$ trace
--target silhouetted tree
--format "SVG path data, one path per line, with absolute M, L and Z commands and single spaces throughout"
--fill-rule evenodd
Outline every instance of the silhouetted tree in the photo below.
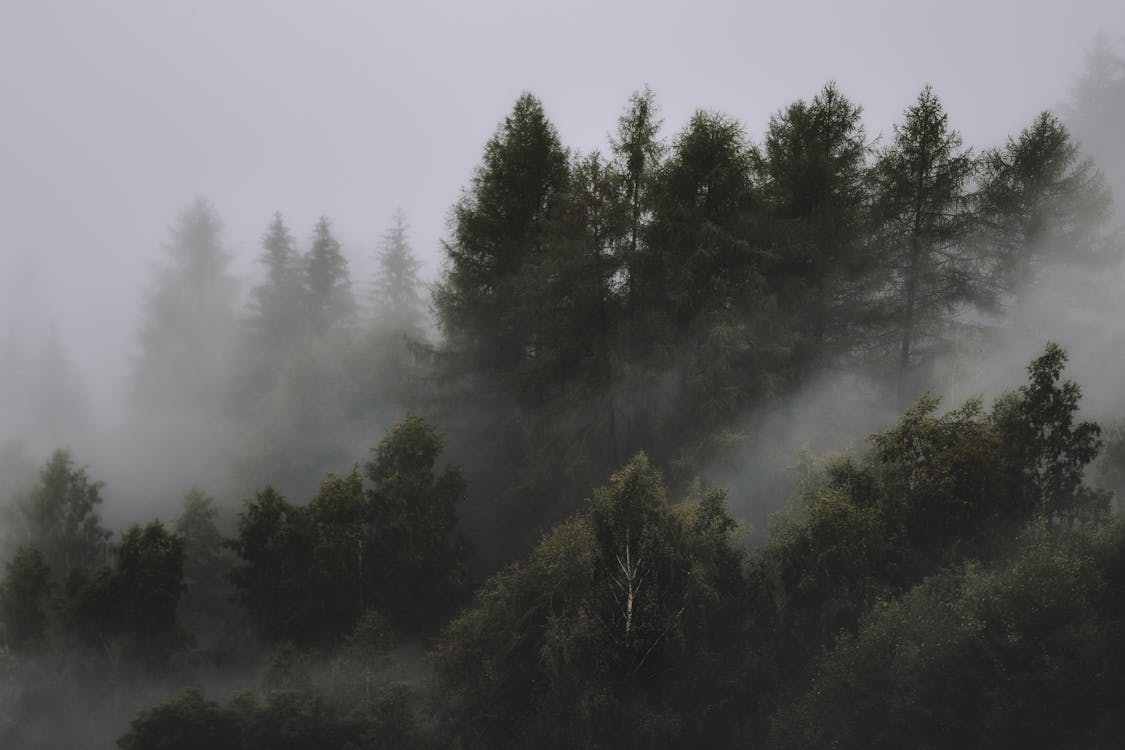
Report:
M 948 126 L 948 116 L 934 92 L 928 85 L 905 113 L 903 123 L 895 125 L 893 143 L 879 154 L 874 170 L 877 218 L 881 226 L 882 257 L 891 271 L 887 302 L 897 348 L 900 377 L 917 361 L 925 350 L 921 346 L 939 341 L 947 331 L 952 315 L 965 303 L 988 301 L 983 268 L 972 255 L 966 239 L 972 227 L 966 187 L 975 167 L 970 150 L 963 148 L 960 134 Z

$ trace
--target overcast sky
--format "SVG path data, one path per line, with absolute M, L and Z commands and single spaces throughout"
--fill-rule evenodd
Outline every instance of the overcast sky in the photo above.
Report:
M 446 213 L 470 178 L 485 142 L 523 89 L 538 94 L 568 147 L 602 149 L 630 93 L 648 83 L 656 94 L 670 136 L 700 107 L 738 117 L 758 140 L 771 114 L 796 98 L 809 98 L 830 78 L 864 109 L 869 134 L 886 133 L 925 83 L 932 83 L 967 142 L 977 147 L 994 145 L 1064 99 L 1090 40 L 1099 30 L 1118 40 L 1125 32 L 1125 3 L 1120 0 L 885 2 L 537 2 L 533 0 L 438 2 L 278 2 L 119 0 L 0 0 L 0 337 L 13 325 L 29 327 L 28 339 L 53 320 L 95 385 L 125 374 L 141 291 L 177 211 L 199 193 L 210 199 L 224 219 L 239 274 L 253 273 L 258 238 L 276 209 L 304 241 L 320 213 L 329 215 L 359 277 L 369 273 L 369 259 L 396 206 L 405 209 L 412 224 L 414 246 L 435 274 Z

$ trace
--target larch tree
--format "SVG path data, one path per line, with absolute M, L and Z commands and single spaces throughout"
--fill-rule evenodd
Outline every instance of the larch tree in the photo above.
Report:
M 996 265 L 1001 289 L 1015 295 L 1026 285 L 1032 283 L 1043 265 L 1052 262 L 1080 262 L 1095 259 L 1099 248 L 1100 234 L 1108 219 L 1112 202 L 1110 191 L 1091 159 L 1082 157 L 1080 150 L 1061 121 L 1049 112 L 1043 112 L 1015 138 L 1010 138 L 1004 148 L 986 151 L 981 158 L 981 186 L 976 195 L 976 206 L 983 240 Z
M 898 367 L 901 377 L 918 361 L 926 343 L 933 343 L 946 333 L 953 316 L 965 303 L 986 301 L 982 270 L 967 242 L 972 226 L 967 187 L 975 167 L 970 149 L 963 147 L 960 134 L 949 127 L 948 116 L 936 94 L 928 85 L 905 113 L 903 122 L 894 126 L 893 143 L 879 154 L 874 172 L 877 214 L 882 254 L 890 272 L 886 297 L 893 345 L 898 351 Z
M 551 226 L 564 199 L 569 178 L 567 156 L 538 99 L 524 93 L 486 146 L 483 159 L 464 198 L 453 208 L 452 237 L 446 245 L 449 267 L 434 295 L 435 307 L 450 351 L 465 373 L 475 372 L 513 388 L 521 401 L 541 395 L 534 371 L 547 343 L 542 335 L 551 302 L 539 294 L 551 250 Z
M 767 273 L 771 288 L 777 293 L 780 312 L 796 321 L 793 363 L 797 372 L 803 375 L 820 363 L 849 349 L 857 335 L 854 328 L 863 320 L 872 265 L 867 238 L 868 225 L 867 158 L 870 149 L 861 120 L 861 109 L 845 97 L 833 82 L 828 84 L 808 103 L 799 100 L 771 118 L 757 168 L 765 201 L 768 205 L 771 258 Z

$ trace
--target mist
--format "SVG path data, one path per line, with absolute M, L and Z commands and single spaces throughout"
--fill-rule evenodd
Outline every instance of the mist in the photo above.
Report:
M 1073 473 L 1039 506 L 1042 529 L 1095 521 L 1097 545 L 1115 545 L 1125 455 L 1125 173 L 1125 7 L 1093 0 L 1063 8 L 955 3 L 928 15 L 880 2 L 761 9 L 737 3 L 533 6 L 502 0 L 460 8 L 425 2 L 393 9 L 348 2 L 160 5 L 129 0 L 105 9 L 78 3 L 14 3 L 0 27 L 0 465 L 0 731 L 17 746 L 144 747 L 158 714 L 201 717 L 249 746 L 278 741 L 262 729 L 286 715 L 303 716 L 309 736 L 406 747 L 485 746 L 513 716 L 526 723 L 507 743 L 550 736 L 593 747 L 633 721 L 667 743 L 701 741 L 709 710 L 726 716 L 708 742 L 801 743 L 788 730 L 887 608 L 906 608 L 937 579 L 970 598 L 974 567 L 1003 576 L 1051 545 L 1078 556 L 1072 537 L 1040 539 L 1022 508 L 995 526 L 996 548 L 965 540 L 892 561 L 815 615 L 823 633 L 786 614 L 815 573 L 786 579 L 783 547 L 822 521 L 823 503 L 854 490 L 848 462 L 890 483 L 874 448 L 920 397 L 940 398 L 934 416 L 979 398 L 983 415 L 966 430 L 1003 432 L 1026 399 L 1057 344 L 1081 401 L 1042 434 L 1067 436 Z M 714 643 L 756 635 L 772 645 L 739 651 L 736 682 L 759 668 L 772 675 L 743 715 L 699 708 L 646 659 L 719 692 L 689 634 L 706 631 Z M 910 119 L 933 105 L 949 138 L 925 197 L 956 184 L 924 233 L 901 195 Z M 547 617 L 539 630 L 511 636 L 539 655 L 534 690 L 497 666 L 495 694 L 471 686 L 475 654 L 513 654 L 488 634 L 503 607 Z M 685 575 L 651 579 L 687 602 L 678 610 L 646 590 L 652 631 L 632 630 L 640 545 L 651 558 L 682 547 Z M 819 106 L 847 122 L 835 173 L 802 150 Z M 1019 144 L 1039 125 L 1058 147 L 1040 199 Z M 491 726 L 472 708 L 521 691 L 536 698 L 499 708 Z M 1039 493 L 1049 458 L 1021 468 Z M 611 657 L 596 650 L 593 621 L 612 635 Z M 722 613 L 686 626 L 689 604 Z M 57 726 L 50 717 L 79 704 L 91 710 Z M 725 619 L 744 623 L 739 635 L 707 630 Z M 576 699 L 594 720 L 564 719 Z M 545 605 L 526 591 L 565 591 Z M 607 584 L 577 595 L 579 579 Z

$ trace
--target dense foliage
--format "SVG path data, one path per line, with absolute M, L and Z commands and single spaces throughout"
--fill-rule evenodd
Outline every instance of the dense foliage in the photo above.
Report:
M 374 257 L 375 278 L 355 280 L 328 217 L 319 218 L 304 248 L 278 212 L 261 238 L 262 277 L 242 314 L 217 213 L 200 199 L 179 216 L 147 297 L 131 399 L 138 457 L 165 479 L 149 500 L 171 491 L 184 500 L 174 521 L 144 520 L 115 533 L 102 522 L 104 486 L 62 449 L 41 467 L 9 445 L 0 454 L 4 527 L 0 612 L 0 746 L 82 745 L 91 741 L 52 724 L 63 703 L 107 714 L 120 748 L 567 747 L 1111 747 L 1125 736 L 1117 708 L 1125 697 L 1125 526 L 1112 509 L 1125 483 L 1125 438 L 1081 417 L 1081 388 L 1065 378 L 1066 352 L 1051 342 L 1029 366 L 1027 382 L 988 405 L 976 398 L 947 410 L 926 389 L 967 336 L 991 341 L 1051 268 L 1120 262 L 1106 180 L 1057 116 L 1044 112 L 1003 146 L 973 155 L 935 91 L 927 86 L 881 145 L 867 138 L 860 109 L 833 83 L 775 113 L 759 142 L 726 114 L 701 110 L 667 140 L 650 90 L 630 98 L 605 154 L 568 151 L 539 99 L 524 93 L 485 145 L 482 160 L 452 212 L 430 319 L 404 213 L 396 214 Z M 841 368 L 864 368 L 901 419 L 870 437 L 866 450 L 811 460 L 796 496 L 772 499 L 777 512 L 754 546 L 723 491 L 706 484 L 709 465 L 747 461 L 746 416 Z M 1106 490 L 1090 480 L 1097 457 Z

